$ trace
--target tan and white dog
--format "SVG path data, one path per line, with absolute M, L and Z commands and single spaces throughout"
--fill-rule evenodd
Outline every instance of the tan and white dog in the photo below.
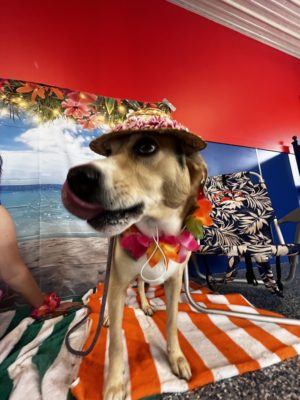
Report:
M 70 169 L 62 194 L 63 201 L 67 209 L 79 217 L 84 219 L 102 235 L 109 237 L 119 235 L 133 225 L 144 235 L 150 238 L 160 236 L 178 236 L 184 227 L 186 217 L 194 210 L 197 193 L 204 185 L 207 173 L 205 164 L 198 151 L 204 148 L 206 144 L 200 137 L 193 134 L 168 116 L 157 111 L 145 110 L 132 116 L 111 133 L 103 135 L 91 143 L 91 148 L 107 157 Z M 110 326 L 109 367 L 105 390 L 105 399 L 121 399 L 125 398 L 123 371 L 122 318 L 126 289 L 132 280 L 140 276 L 145 256 L 134 260 L 117 240 L 113 260 L 107 301 Z M 179 377 L 187 380 L 191 379 L 191 368 L 180 347 L 177 334 L 177 313 L 183 272 L 190 255 L 188 251 L 185 259 L 182 263 L 171 262 L 165 273 L 159 275 L 155 283 L 164 283 L 167 307 L 167 352 L 172 372 Z M 143 283 L 139 279 L 142 307 L 146 313 L 149 306 L 143 291 Z

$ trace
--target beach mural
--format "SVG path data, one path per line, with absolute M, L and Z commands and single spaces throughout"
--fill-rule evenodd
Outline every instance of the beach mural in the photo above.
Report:
M 139 108 L 152 106 L 170 111 L 168 101 L 152 104 L 123 99 L 116 99 L 83 92 L 16 80 L 0 79 L 0 153 L 3 159 L 3 172 L 0 185 L 0 201 L 10 212 L 16 225 L 18 241 L 22 257 L 44 291 L 54 290 L 60 295 L 82 294 L 104 277 L 107 249 L 107 239 L 100 238 L 97 233 L 84 221 L 78 219 L 65 210 L 61 201 L 61 188 L 70 167 L 90 161 L 100 156 L 92 152 L 89 148 L 90 141 L 124 120 L 128 113 Z

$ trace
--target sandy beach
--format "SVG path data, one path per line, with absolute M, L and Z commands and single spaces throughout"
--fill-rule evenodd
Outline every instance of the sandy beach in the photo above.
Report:
M 43 291 L 54 291 L 61 296 L 76 295 L 82 295 L 88 290 L 96 285 L 99 281 L 104 279 L 104 275 L 106 264 L 108 245 L 107 239 L 97 237 L 81 238 L 68 238 L 62 237 L 58 238 L 35 240 L 29 240 L 18 243 L 22 257 L 36 279 Z

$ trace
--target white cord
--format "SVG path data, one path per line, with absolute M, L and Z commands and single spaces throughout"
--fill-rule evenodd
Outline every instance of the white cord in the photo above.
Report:
M 154 234 L 152 237 L 156 245 L 153 251 L 150 256 L 143 265 L 141 269 L 140 275 L 143 280 L 149 283 L 154 283 L 162 280 L 164 277 L 167 271 L 167 265 L 168 263 L 165 255 L 159 244 L 159 236 L 158 229 L 156 226 L 156 237 L 155 239 Z M 153 279 L 146 278 L 143 273 L 145 268 L 148 266 L 149 262 L 156 252 L 158 249 L 161 253 L 163 257 L 164 265 L 164 270 L 161 275 L 157 278 Z

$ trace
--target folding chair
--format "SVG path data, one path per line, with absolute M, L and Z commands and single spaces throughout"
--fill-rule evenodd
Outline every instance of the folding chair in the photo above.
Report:
M 241 259 L 245 259 L 246 267 L 246 279 L 239 279 L 238 282 L 246 282 L 256 284 L 263 283 L 268 290 L 275 294 L 281 295 L 282 291 L 281 280 L 275 280 L 269 259 L 276 256 L 277 272 L 280 276 L 279 261 L 279 256 L 289 256 L 289 260 L 300 252 L 300 244 L 285 244 L 283 237 L 262 176 L 254 172 L 239 172 L 230 174 L 208 177 L 206 185 L 206 195 L 213 205 L 213 210 L 211 216 L 213 220 L 213 225 L 205 229 L 205 237 L 201 242 L 201 246 L 198 254 L 205 255 L 220 255 L 227 256 L 228 264 L 226 274 L 220 279 L 215 279 L 208 269 L 206 276 L 200 273 L 197 262 L 193 256 L 193 262 L 197 274 L 202 278 L 206 278 L 208 282 L 216 282 L 223 283 L 231 281 L 235 278 Z M 252 260 L 256 261 L 261 280 L 257 280 L 252 268 Z M 185 276 L 185 288 L 188 298 L 192 302 L 188 286 L 188 270 L 186 267 Z M 241 315 L 247 313 L 233 313 L 236 316 L 251 319 L 259 319 L 249 315 Z M 212 310 L 208 310 L 198 305 L 196 308 L 201 312 L 216 313 Z M 273 236 L 272 225 L 278 239 L 278 244 L 274 241 Z M 293 273 L 293 264 L 290 264 L 289 281 Z M 293 319 L 295 325 L 300 325 L 300 321 Z M 257 183 L 252 182 L 253 177 L 257 179 Z M 225 312 L 220 314 L 232 315 Z M 264 320 L 271 320 L 264 316 Z
M 280 225 L 284 223 L 293 222 L 291 223 L 296 223 L 296 231 L 294 241 L 294 243 L 299 244 L 300 244 L 300 208 L 297 208 L 285 216 L 281 218 L 278 222 Z M 295 277 L 296 269 L 298 262 L 298 255 L 290 255 L 289 258 L 290 269 L 288 275 L 284 281 L 284 282 L 289 283 L 293 281 Z

